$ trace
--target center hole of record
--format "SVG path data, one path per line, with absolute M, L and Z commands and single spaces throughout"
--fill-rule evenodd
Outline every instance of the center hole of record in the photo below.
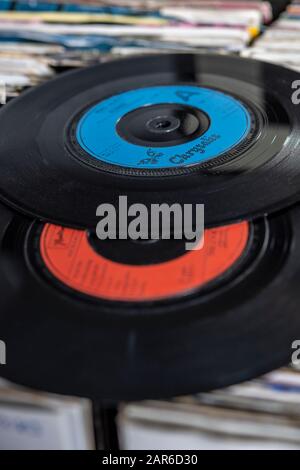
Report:
M 208 129 L 210 125 L 210 119 L 204 112 L 199 109 L 186 105 L 175 103 L 163 103 L 165 104 L 149 105 L 140 107 L 133 110 L 121 117 L 117 123 L 116 128 L 118 135 L 130 143 L 147 147 L 163 147 L 180 145 L 189 142 L 205 133 Z
M 118 263 L 128 265 L 147 265 L 158 264 L 173 260 L 185 253 L 185 241 L 172 239 L 168 240 L 158 239 L 139 239 L 135 240 L 131 239 L 122 240 L 118 239 L 112 239 L 100 240 L 94 231 L 92 231 L 87 234 L 89 244 L 94 251 L 103 257 Z
M 168 133 L 173 131 L 179 128 L 180 124 L 181 124 L 180 119 L 174 116 L 158 116 L 151 119 L 146 123 L 146 127 L 152 132 L 159 133 Z

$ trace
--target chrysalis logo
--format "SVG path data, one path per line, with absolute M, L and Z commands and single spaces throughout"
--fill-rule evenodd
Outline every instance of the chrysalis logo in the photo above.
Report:
M 6 345 L 4 341 L 0 340 L 0 365 L 5 365 L 6 363 Z
M 295 90 L 292 95 L 291 99 L 293 104 L 295 105 L 299 105 L 300 103 L 300 80 L 295 80 L 292 84 L 292 89 L 294 89 Z

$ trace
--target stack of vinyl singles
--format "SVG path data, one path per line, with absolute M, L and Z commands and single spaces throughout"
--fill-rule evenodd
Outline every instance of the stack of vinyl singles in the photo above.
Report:
M 24 93 L 7 104 L 0 111 L 0 199 L 0 249 L 1 337 L 9 346 L 9 359 L 2 375 L 18 383 L 52 392 L 90 397 L 110 401 L 165 397 L 209 390 L 247 380 L 286 364 L 290 360 L 292 342 L 300 336 L 300 293 L 298 287 L 300 271 L 300 115 L 292 97 L 299 75 L 296 71 L 254 60 L 219 55 L 165 54 L 126 59 L 99 65 L 63 75 Z M 118 201 L 125 196 L 128 208 L 141 203 L 150 213 L 152 206 L 204 204 L 204 242 L 201 249 L 187 250 L 185 240 L 174 236 L 143 240 L 123 237 L 103 240 L 97 236 L 98 206 L 105 203 L 115 207 L 117 221 L 124 215 Z

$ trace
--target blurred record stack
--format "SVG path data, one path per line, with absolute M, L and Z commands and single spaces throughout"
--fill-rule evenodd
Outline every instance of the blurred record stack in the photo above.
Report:
M 0 379 L 0 450 L 91 450 L 95 449 L 95 441 L 92 417 L 92 407 L 89 400 L 61 396 L 33 391 Z
M 300 72 L 300 0 L 294 0 L 287 8 L 285 12 L 280 15 L 279 19 L 266 29 L 264 33 L 255 43 L 250 49 L 243 51 L 242 56 L 249 57 L 256 59 L 279 64 L 293 69 Z
M 248 450 L 285 450 L 300 449 L 300 375 L 297 371 L 287 368 L 276 371 L 256 380 L 227 388 L 219 391 L 175 399 L 171 401 L 156 401 L 140 403 L 134 403 L 124 406 L 120 413 L 118 422 L 121 448 L 130 450 L 135 449 L 155 449 Z
M 287 2 L 281 0 L 269 2 L 234 0 L 227 1 L 211 0 L 146 0 L 142 1 L 92 0 L 88 2 L 64 1 L 58 3 L 51 0 L 38 1 L 30 0 L 0 0 L 0 83 L 6 86 L 7 98 L 12 97 L 21 90 L 49 79 L 56 73 L 70 68 L 87 66 L 114 58 L 136 54 L 179 52 L 205 52 L 240 53 L 260 34 L 264 24 L 269 24 Z

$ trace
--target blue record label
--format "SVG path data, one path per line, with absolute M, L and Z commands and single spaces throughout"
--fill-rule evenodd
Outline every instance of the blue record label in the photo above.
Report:
M 231 96 L 219 91 L 203 87 L 180 85 L 176 86 L 158 86 L 132 90 L 115 95 L 102 101 L 88 109 L 79 120 L 76 131 L 76 137 L 79 144 L 89 155 L 100 161 L 128 168 L 147 169 L 159 169 L 194 165 L 209 161 L 232 149 L 244 139 L 250 131 L 251 119 L 249 112 L 243 104 Z M 182 104 L 197 108 L 208 115 L 210 122 L 210 126 L 206 132 L 190 141 L 176 146 L 160 147 L 147 147 L 128 142 L 119 135 L 116 128 L 118 122 L 124 115 L 141 107 L 163 103 L 171 103 Z

